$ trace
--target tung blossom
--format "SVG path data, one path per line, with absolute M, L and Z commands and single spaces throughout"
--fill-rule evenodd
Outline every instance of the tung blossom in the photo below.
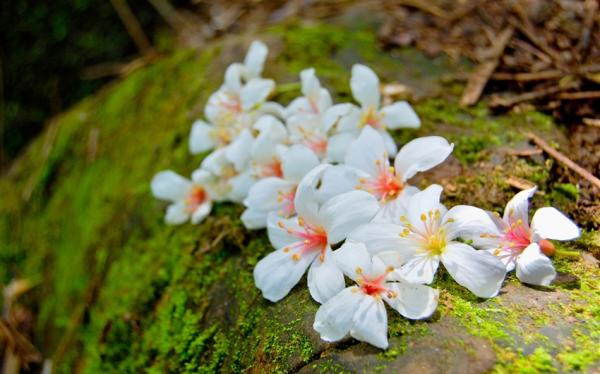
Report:
M 167 209 L 165 220 L 167 224 L 177 225 L 184 223 L 189 220 L 194 224 L 198 223 L 208 216 L 212 208 L 212 200 L 207 190 L 202 184 L 202 180 L 195 178 L 191 181 L 183 177 L 172 171 L 167 170 L 157 173 L 153 178 L 151 182 L 151 189 L 154 196 L 159 199 L 171 202 Z
M 274 114 L 283 115 L 283 108 L 278 104 L 265 101 L 276 86 L 272 79 L 262 79 L 261 75 L 268 51 L 266 45 L 258 41 L 254 41 L 250 47 L 243 64 L 235 63 L 227 68 L 223 85 L 214 93 L 210 97 L 205 108 L 205 116 L 208 121 L 198 120 L 193 123 L 189 140 L 189 147 L 192 154 L 200 153 L 218 147 L 224 146 L 232 142 L 242 130 L 250 128 L 260 114 Z
M 268 215 L 267 229 L 270 242 L 276 250 L 258 262 L 254 270 L 255 285 L 261 290 L 266 299 L 275 302 L 285 297 L 301 278 L 306 269 L 310 267 L 308 275 L 308 286 L 312 297 L 318 302 L 323 303 L 344 288 L 343 274 L 332 257 L 331 245 L 341 242 L 355 228 L 370 221 L 378 210 L 378 204 L 373 196 L 363 191 L 352 191 L 340 194 L 322 203 L 318 200 L 316 188 L 322 183 L 322 176 L 331 165 L 319 165 L 307 174 L 299 184 L 294 202 L 298 216 L 286 220 L 273 212 Z
M 290 135 L 290 141 L 295 144 L 301 144 L 309 148 L 322 160 L 329 162 L 343 162 L 343 157 L 350 142 L 355 138 L 354 134 L 347 132 L 341 132 L 331 126 L 336 121 L 349 110 L 350 104 L 333 107 L 329 92 L 322 87 L 312 68 L 300 72 L 303 96 L 292 101 L 286 109 L 286 121 Z
M 494 216 L 496 225 L 493 230 L 472 237 L 475 246 L 485 249 L 503 262 L 508 272 L 516 269 L 517 278 L 525 283 L 543 286 L 549 285 L 556 275 L 552 262 L 546 255 L 552 255 L 555 251 L 554 245 L 547 239 L 566 241 L 577 238 L 580 234 L 578 227 L 569 219 L 554 207 L 544 207 L 537 210 L 529 225 L 528 212 L 528 201 L 536 191 L 536 186 L 516 194 L 507 204 L 502 218 Z
M 417 138 L 409 142 L 401 148 L 395 158 L 394 165 L 390 166 L 388 155 L 381 135 L 371 127 L 365 127 L 358 138 L 351 143 L 345 158 L 345 165 L 357 169 L 359 178 L 356 188 L 364 190 L 372 194 L 381 201 L 383 208 L 381 216 L 392 215 L 399 217 L 395 209 L 397 204 L 390 203 L 398 199 L 407 199 L 419 190 L 407 184 L 408 179 L 412 178 L 416 173 L 426 171 L 442 163 L 453 150 L 453 145 L 443 138 L 438 136 L 432 136 Z M 399 200 L 399 205 L 405 202 Z
M 244 200 L 244 204 L 247 208 L 241 216 L 241 220 L 248 229 L 258 229 L 266 227 L 267 217 L 271 211 L 282 217 L 287 218 L 295 215 L 296 211 L 294 202 L 296 194 L 296 188 L 301 179 L 312 169 L 319 165 L 319 161 L 316 155 L 309 149 L 301 145 L 294 145 L 281 154 L 281 162 L 280 175 L 272 175 L 260 180 L 249 190 L 248 197 Z
M 432 315 L 437 307 L 438 299 L 438 291 L 426 286 L 418 284 L 412 284 L 402 281 L 392 281 L 388 278 L 395 269 L 387 267 L 379 257 L 370 255 L 362 243 L 346 242 L 340 249 L 334 252 L 335 260 L 344 273 L 355 282 L 355 285 L 344 289 L 330 299 L 320 307 L 316 314 L 313 326 L 323 340 L 331 342 L 340 340 L 348 334 L 357 339 L 366 342 L 384 350 L 388 347 L 387 330 L 387 313 L 385 308 L 384 301 L 391 307 L 406 318 L 417 320 L 427 318 Z
M 477 296 L 487 298 L 497 295 L 505 277 L 506 269 L 498 259 L 484 251 L 478 251 L 469 245 L 455 240 L 459 237 L 487 232 L 495 225 L 488 214 L 481 209 L 463 205 L 456 206 L 448 210 L 440 203 L 442 187 L 438 185 L 431 185 L 426 189 L 413 195 L 407 205 L 406 214 L 399 218 L 402 224 L 390 224 L 372 223 L 359 228 L 349 236 L 350 240 L 364 242 L 371 253 L 395 254 L 397 262 L 402 265 L 395 273 L 410 282 L 428 284 L 432 282 L 440 261 L 457 283 L 467 288 Z
M 337 124 L 341 131 L 353 133 L 357 136 L 361 129 L 367 126 L 371 127 L 381 134 L 387 151 L 390 156 L 394 156 L 398 150 L 393 138 L 388 134 L 387 129 L 414 128 L 420 127 L 420 119 L 409 104 L 405 101 L 398 101 L 381 108 L 380 85 L 379 78 L 369 67 L 359 64 L 352 66 L 352 74 L 350 82 L 351 89 L 354 99 L 360 104 L 360 108 L 346 104 L 340 104 L 332 108 L 340 107 L 339 112 L 345 112 Z

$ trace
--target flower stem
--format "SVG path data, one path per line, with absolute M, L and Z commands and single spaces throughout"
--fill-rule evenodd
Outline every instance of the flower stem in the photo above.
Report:
M 580 258 L 580 252 L 578 251 L 570 251 L 566 250 L 556 249 L 554 256 L 566 257 L 569 258 L 576 259 Z

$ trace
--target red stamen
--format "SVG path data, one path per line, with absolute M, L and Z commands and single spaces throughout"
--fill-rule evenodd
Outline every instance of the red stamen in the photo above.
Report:
M 186 200 L 186 209 L 190 214 L 194 212 L 200 205 L 204 203 L 207 198 L 207 194 L 203 187 L 199 186 L 194 186 L 191 191 Z

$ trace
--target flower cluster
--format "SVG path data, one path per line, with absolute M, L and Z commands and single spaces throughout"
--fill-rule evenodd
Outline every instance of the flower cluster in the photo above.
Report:
M 337 341 L 348 335 L 383 349 L 387 348 L 387 315 L 385 303 L 405 317 L 413 320 L 429 318 L 437 308 L 438 292 L 430 286 L 441 263 L 451 277 L 478 297 L 487 298 L 497 295 L 507 272 L 514 269 L 522 283 L 547 286 L 556 275 L 550 258 L 555 248 L 548 239 L 569 240 L 579 236 L 579 228 L 554 208 L 540 208 L 528 224 L 528 201 L 536 189 L 519 192 L 508 204 L 503 218 L 476 207 L 463 205 L 447 208 L 441 203 L 442 186 L 432 185 L 421 191 L 408 183 L 413 176 L 441 164 L 453 152 L 453 145 L 439 135 L 416 138 L 399 149 L 387 129 L 415 128 L 420 126 L 420 119 L 407 102 L 402 101 L 381 107 L 379 77 L 365 65 L 353 65 L 350 86 L 356 104 L 349 103 L 333 104 L 329 91 L 322 87 L 312 68 L 300 73 L 302 95 L 285 107 L 267 100 L 275 88 L 275 82 L 261 77 L 268 50 L 262 42 L 254 41 L 243 64 L 235 63 L 227 68 L 223 84 L 209 99 L 205 109 L 206 121 L 198 120 L 192 126 L 188 147 L 192 154 L 211 151 L 189 180 L 171 171 L 162 171 L 153 178 L 151 188 L 156 197 L 170 202 L 165 219 L 167 224 L 198 223 L 210 214 L 213 202 L 229 201 L 241 203 L 246 207 L 240 219 L 249 230 L 266 228 L 274 251 L 259 261 L 254 270 L 254 282 L 266 299 L 276 302 L 285 297 L 300 281 L 307 270 L 308 291 L 321 306 L 315 316 L 314 327 L 324 341 Z

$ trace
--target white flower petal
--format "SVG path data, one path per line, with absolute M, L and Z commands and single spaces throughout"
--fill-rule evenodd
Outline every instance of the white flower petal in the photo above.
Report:
M 233 63 L 226 69 L 224 79 L 224 86 L 228 91 L 233 92 L 239 92 L 242 86 L 241 77 L 243 66 L 238 63 Z
M 282 156 L 282 169 L 283 175 L 286 180 L 298 183 L 307 173 L 318 165 L 319 165 L 319 159 L 312 150 L 302 145 L 296 144 L 289 148 Z
M 230 183 L 231 189 L 228 195 L 232 202 L 242 202 L 247 196 L 250 189 L 256 181 L 252 176 L 251 171 L 246 171 L 230 179 Z
M 434 211 L 442 208 L 440 201 L 440 197 L 443 189 L 440 185 L 432 184 L 424 190 L 416 193 L 411 197 L 408 203 L 407 215 L 409 222 L 413 225 L 424 232 L 427 231 L 421 218 L 424 213 L 427 217 L 429 211 Z
M 224 168 L 231 164 L 226 157 L 226 148 L 220 148 L 213 151 L 208 155 L 204 158 L 201 164 L 201 168 L 209 172 L 214 175 L 220 175 Z
M 463 243 L 452 242 L 447 245 L 446 250 L 441 254 L 441 259 L 444 266 L 457 283 L 465 287 L 479 297 L 485 298 L 489 298 L 497 295 L 501 287 L 506 274 L 506 269 L 503 263 L 493 256 L 485 251 L 478 251 Z
M 457 237 L 471 237 L 479 235 L 483 233 L 488 234 L 497 232 L 497 226 L 488 213 L 482 209 L 471 206 L 463 205 L 459 205 L 451 208 L 446 214 L 442 216 L 442 222 L 448 222 L 446 225 L 446 235 L 449 241 Z
M 185 223 L 190 217 L 189 213 L 187 212 L 187 208 L 184 201 L 179 201 L 172 204 L 167 207 L 167 211 L 165 217 L 165 222 L 170 225 L 177 225 Z
M 361 132 L 359 137 L 350 143 L 345 156 L 345 164 L 358 169 L 366 173 L 372 177 L 377 177 L 383 168 L 387 168 L 389 162 L 386 156 L 386 150 L 383 141 L 379 132 L 374 129 L 370 126 L 365 126 Z
M 348 334 L 352 326 L 354 315 L 360 304 L 366 296 L 356 287 L 347 287 L 339 293 L 331 298 L 324 304 L 320 306 L 315 316 L 313 327 L 320 335 L 321 339 L 325 341 L 332 342 L 340 340 Z
M 281 104 L 274 102 L 269 101 L 264 103 L 258 108 L 257 113 L 259 115 L 272 115 L 276 117 L 281 119 L 285 118 L 285 109 Z
M 439 291 L 435 290 L 430 287 L 423 285 L 398 282 L 387 282 L 384 286 L 395 293 L 389 296 L 388 293 L 383 293 L 383 297 L 386 302 L 403 316 L 410 319 L 416 320 L 428 318 L 435 312 L 438 302 Z
M 317 200 L 321 203 L 323 203 L 335 196 L 339 195 L 346 192 L 354 191 L 356 186 L 358 185 L 358 170 L 350 168 L 344 165 L 334 165 L 327 168 L 323 173 L 320 180 L 320 185 L 316 191 Z
M 383 114 L 382 122 L 386 127 L 391 129 L 408 128 L 419 128 L 421 123 L 418 116 L 408 102 L 404 101 L 399 101 L 387 106 L 383 107 L 379 113 Z
M 382 130 L 378 130 L 382 138 L 387 152 L 390 157 L 395 157 L 398 151 L 398 149 L 395 141 L 389 133 L 385 130 L 381 129 Z
M 323 256 L 318 256 L 313 262 L 309 269 L 307 281 L 310 293 L 314 300 L 322 304 L 324 303 L 344 289 L 345 285 L 343 273 L 338 267 L 332 253 L 331 248 L 327 247 Z M 322 257 L 324 261 L 320 261 Z
M 349 149 L 350 144 L 355 140 L 359 133 L 351 132 L 343 132 L 331 136 L 328 140 L 327 144 L 326 157 L 327 161 L 334 163 L 342 163 Z
M 300 241 L 301 239 L 289 232 L 288 229 L 295 231 L 303 231 L 301 226 L 299 226 L 297 217 L 287 219 L 279 216 L 274 212 L 268 214 L 267 223 L 267 234 L 272 246 L 277 249 L 281 249 Z
M 268 255 L 257 263 L 253 273 L 256 287 L 262 291 L 263 297 L 273 302 L 277 302 L 287 295 L 290 291 L 298 282 L 309 266 L 317 255 L 317 253 L 307 253 L 303 255 L 297 260 L 292 259 L 292 253 L 283 251 L 285 249 L 280 249 Z
M 173 202 L 185 199 L 189 193 L 192 186 L 192 182 L 172 171 L 168 170 L 166 171 L 161 171 L 154 176 L 151 182 L 151 189 L 154 196 L 159 199 Z
M 521 282 L 533 285 L 548 286 L 556 276 L 556 272 L 550 259 L 541 253 L 539 246 L 534 242 L 527 247 L 517 259 L 516 270 L 516 275 Z
M 564 214 L 552 207 L 543 207 L 536 211 L 532 219 L 531 227 L 535 236 L 545 239 L 564 240 L 571 240 L 579 237 L 580 233 L 579 228 L 568 218 Z
M 281 207 L 282 203 L 277 200 L 280 194 L 286 193 L 295 188 L 294 184 L 286 181 L 280 178 L 270 177 L 269 178 L 261 179 L 250 188 L 248 196 L 244 201 L 245 206 L 253 209 L 265 211 L 275 211 Z
M 439 266 L 439 256 L 430 256 L 426 253 L 417 253 L 411 258 L 399 269 L 393 273 L 410 283 L 429 284 L 433 282 L 433 278 Z M 391 275 L 390 278 L 395 279 Z
M 520 219 L 527 227 L 529 221 L 528 217 L 528 213 L 529 199 L 533 196 L 537 189 L 537 187 L 533 187 L 519 192 L 508 202 L 505 208 L 503 219 L 509 225 L 514 222 Z
M 348 234 L 358 226 L 368 223 L 375 215 L 379 209 L 379 205 L 376 199 L 370 194 L 363 191 L 350 191 L 334 197 L 329 200 L 320 208 L 319 213 L 321 220 L 327 232 L 328 240 L 330 244 L 335 244 L 345 239 Z
M 253 41 L 250 46 L 245 58 L 244 62 L 244 66 L 246 75 L 246 79 L 258 77 L 261 75 L 268 52 L 267 46 L 263 43 L 259 41 Z
M 210 213 L 212 208 L 212 202 L 208 201 L 207 201 L 198 206 L 198 207 L 193 213 L 191 217 L 191 220 L 192 224 L 197 224 L 204 220 Z
M 354 314 L 353 323 L 350 333 L 351 336 L 358 340 L 366 342 L 381 349 L 385 349 L 388 347 L 387 332 L 387 313 L 383 301 L 370 296 L 365 296 Z
M 267 224 L 268 211 L 256 210 L 251 208 L 247 208 L 242 214 L 240 218 L 245 227 L 250 230 L 253 230 L 265 228 Z
M 319 202 L 317 198 L 317 187 L 321 185 L 322 175 L 332 165 L 322 164 L 316 167 L 303 177 L 298 185 L 294 202 L 295 208 L 299 216 L 306 220 L 312 225 L 320 226 L 321 224 L 319 213 Z
M 260 116 L 257 120 L 253 126 L 253 128 L 259 131 L 258 138 L 267 137 L 271 139 L 275 142 L 284 142 L 288 135 L 287 129 L 283 123 L 273 115 L 266 114 Z
M 207 151 L 215 147 L 215 143 L 213 139 L 211 134 L 213 127 L 202 120 L 198 120 L 193 123 L 189 139 L 189 148 L 191 154 L 196 154 Z
M 401 257 L 404 262 L 411 258 L 416 252 L 416 247 L 412 244 L 411 240 L 400 236 L 404 228 L 400 225 L 387 223 L 370 223 L 361 226 L 352 231 L 348 236 L 348 240 L 365 243 L 366 247 L 371 254 L 377 254 L 384 251 L 394 251 Z
M 453 144 L 448 143 L 446 139 L 438 136 L 429 136 L 414 139 L 401 148 L 396 157 L 394 165 L 396 170 L 397 175 L 405 181 L 413 177 L 416 173 L 428 170 L 440 164 L 449 156 L 453 149 Z
M 519 253 L 514 251 L 497 248 L 490 249 L 486 249 L 484 250 L 499 259 L 505 266 L 507 273 L 515 269 L 516 263 Z
M 379 81 L 378 77 L 371 69 L 364 65 L 356 64 L 352 67 L 352 72 L 350 84 L 353 95 L 356 101 L 360 103 L 364 107 L 373 105 L 371 106 L 379 107 L 380 102 Z
M 364 243 L 356 242 L 347 240 L 341 247 L 341 248 L 333 252 L 333 256 L 340 270 L 348 277 L 355 281 L 360 278 L 360 274 L 364 274 L 368 277 L 374 277 L 373 270 L 372 257 L 367 250 Z
M 236 139 L 225 148 L 225 156 L 228 161 L 232 163 L 237 171 L 241 171 L 246 170 L 249 164 L 250 157 L 252 146 L 254 142 L 254 138 L 248 129 L 244 129 Z
M 407 215 L 409 201 L 413 195 L 420 191 L 419 189 L 413 186 L 406 185 L 400 194 L 393 200 L 385 202 L 381 202 L 381 209 L 373 220 L 373 222 L 382 223 L 389 223 L 402 224 L 399 217 Z
M 247 111 L 248 110 L 256 109 L 257 106 L 266 101 L 267 98 L 275 88 L 275 84 L 273 80 L 267 79 L 255 78 L 250 80 L 245 84 L 241 90 L 240 95 L 241 104 L 243 109 Z
M 331 130 L 335 128 L 340 131 L 346 131 L 350 129 L 339 125 L 342 118 L 351 117 L 351 120 L 355 122 L 351 129 L 357 129 L 357 126 L 360 119 L 360 111 L 357 107 L 352 104 L 346 103 L 333 105 L 329 108 L 323 113 L 322 120 L 323 130 L 328 133 Z
M 321 87 L 320 83 L 318 79 L 315 74 L 315 68 L 309 68 L 304 70 L 300 72 L 301 86 L 301 91 L 303 95 L 307 97 L 316 96 L 319 94 Z

